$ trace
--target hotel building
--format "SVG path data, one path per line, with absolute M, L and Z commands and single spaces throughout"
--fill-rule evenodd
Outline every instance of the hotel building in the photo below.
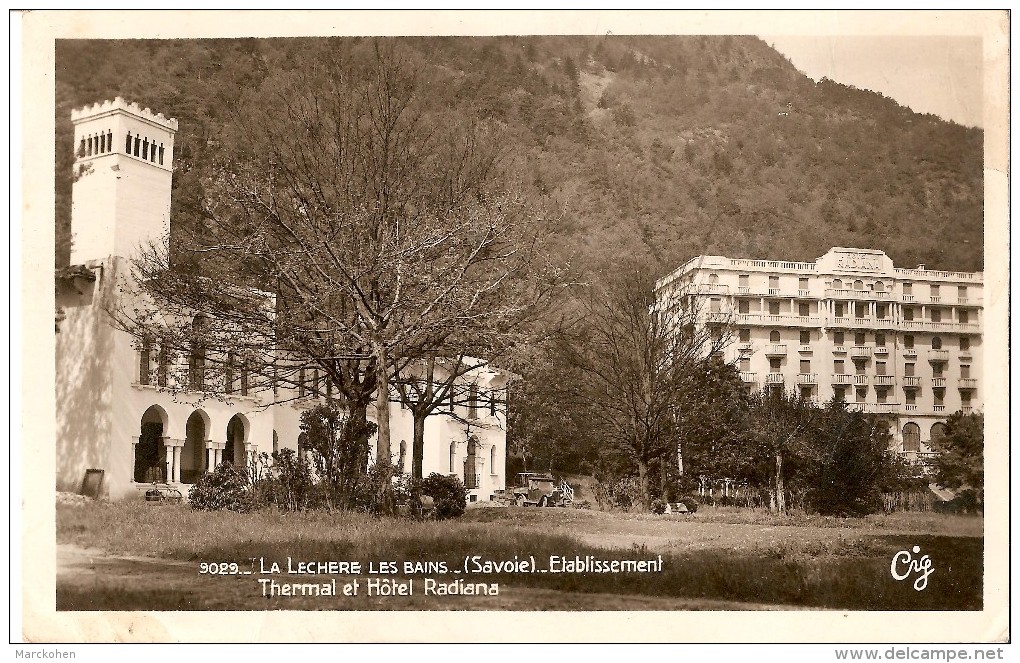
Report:
M 737 259 L 708 255 L 696 257 L 656 283 L 656 296 L 661 302 L 678 297 L 691 298 L 701 320 L 731 325 L 733 342 L 725 350 L 725 359 L 737 365 L 742 379 L 749 387 L 792 390 L 821 404 L 835 397 L 862 411 L 879 414 L 890 425 L 895 449 L 913 460 L 931 454 L 930 439 L 943 434 L 946 417 L 958 410 L 969 412 L 981 409 L 983 274 L 977 273 L 897 268 L 882 251 L 836 247 L 813 262 Z

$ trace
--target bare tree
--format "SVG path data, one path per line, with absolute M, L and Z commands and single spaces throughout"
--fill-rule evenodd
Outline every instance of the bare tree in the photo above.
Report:
M 585 320 L 572 338 L 565 339 L 564 350 L 572 364 L 580 370 L 585 379 L 574 387 L 572 397 L 588 403 L 593 414 L 599 421 L 609 443 L 626 454 L 636 466 L 641 494 L 646 508 L 650 505 L 649 471 L 652 465 L 677 449 L 678 437 L 677 410 L 683 407 L 682 395 L 692 393 L 688 386 L 702 372 L 700 367 L 729 343 L 729 324 L 724 314 L 707 315 L 702 312 L 698 299 L 680 283 L 674 284 L 667 296 L 655 297 L 650 276 L 637 268 L 625 271 L 616 283 L 592 288 L 584 300 Z
M 536 277 L 554 272 L 540 256 L 538 220 L 524 199 L 507 187 L 499 131 L 463 118 L 451 109 L 429 107 L 421 63 L 410 62 L 391 45 L 377 43 L 338 44 L 334 57 L 268 78 L 260 89 L 244 96 L 236 112 L 233 133 L 224 137 L 221 159 L 205 181 L 205 218 L 174 234 L 174 243 L 154 248 L 135 264 L 137 291 L 131 311 L 121 310 L 118 318 L 138 339 L 157 333 L 172 347 L 195 354 L 196 346 L 217 365 L 232 352 L 244 354 L 247 369 L 277 384 L 301 385 L 303 368 L 314 365 L 358 417 L 375 401 L 379 458 L 390 458 L 389 404 L 393 377 L 412 362 L 456 350 L 460 339 L 483 339 L 516 327 L 545 290 Z M 203 325 L 187 324 L 199 315 Z

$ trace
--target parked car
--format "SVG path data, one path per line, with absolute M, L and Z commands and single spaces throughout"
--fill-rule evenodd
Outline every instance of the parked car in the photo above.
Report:
M 542 507 L 553 506 L 566 507 L 570 506 L 573 496 L 573 491 L 565 481 L 557 487 L 554 477 L 548 474 L 530 472 L 518 473 L 518 486 L 513 489 L 513 503 L 517 506 L 538 506 Z

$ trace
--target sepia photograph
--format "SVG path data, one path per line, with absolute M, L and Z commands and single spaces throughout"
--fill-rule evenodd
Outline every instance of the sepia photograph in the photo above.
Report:
M 1008 631 L 1008 12 L 492 12 L 39 11 L 23 14 L 22 115 L 22 253 L 22 342 L 25 436 L 20 443 L 22 633 L 27 642 L 595 641 L 1003 643 Z

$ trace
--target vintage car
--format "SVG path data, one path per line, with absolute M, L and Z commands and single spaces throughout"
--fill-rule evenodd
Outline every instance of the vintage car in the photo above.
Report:
M 548 474 L 526 472 L 518 474 L 518 486 L 512 490 L 514 506 L 555 506 L 566 507 L 571 505 L 573 491 L 565 481 L 558 487 L 553 477 Z

